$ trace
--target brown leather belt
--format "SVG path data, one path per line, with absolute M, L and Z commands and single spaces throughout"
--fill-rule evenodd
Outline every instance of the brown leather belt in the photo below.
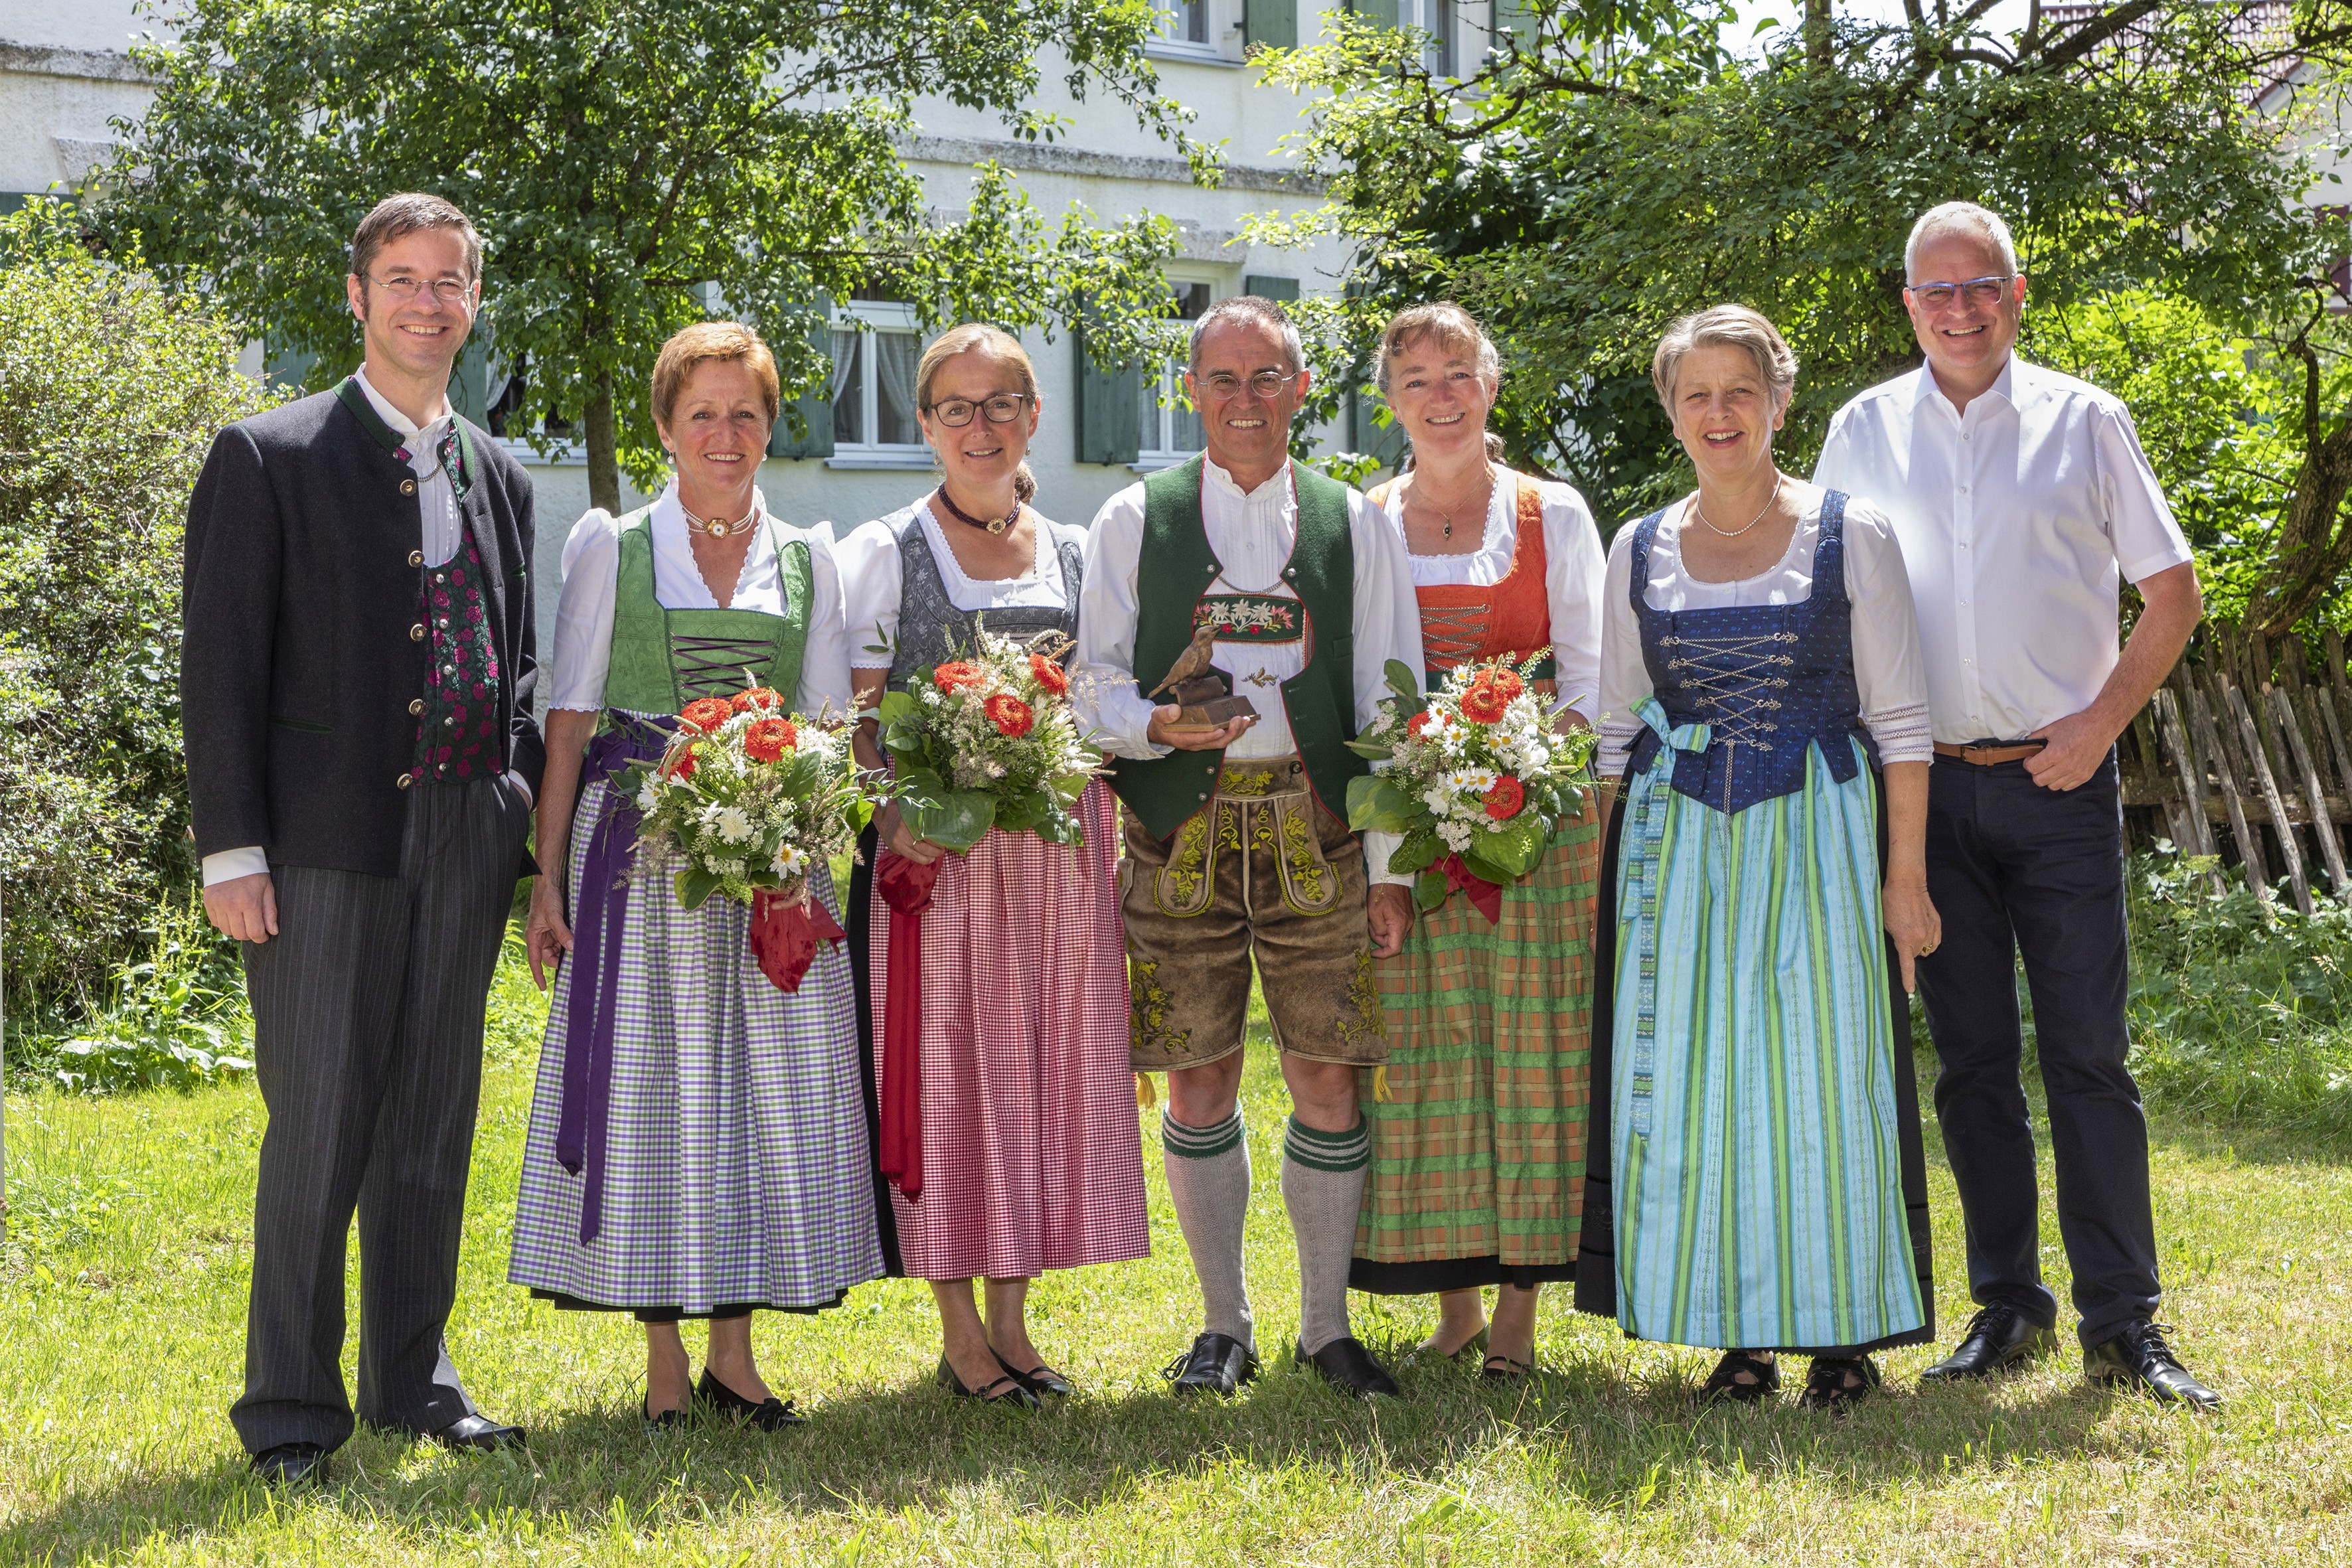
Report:
M 1967 746 L 1935 743 L 1933 749 L 1937 756 L 1952 758 L 1972 765 L 1988 766 L 2025 759 L 2037 753 L 2046 746 L 2046 741 L 2036 739 L 2014 743 L 1990 746 Z

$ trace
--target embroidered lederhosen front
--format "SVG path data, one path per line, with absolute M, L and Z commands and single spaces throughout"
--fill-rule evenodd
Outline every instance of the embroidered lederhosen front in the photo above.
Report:
M 1242 907 L 1253 916 L 1269 893 L 1297 915 L 1321 916 L 1335 907 L 1340 896 L 1339 880 L 1322 851 L 1316 825 L 1316 804 L 1298 759 L 1293 758 L 1224 763 L 1210 805 L 1188 820 L 1176 835 L 1166 862 L 1151 876 L 1152 899 L 1161 913 L 1176 918 L 1194 918 L 1208 909 L 1214 896 L 1219 857 L 1228 853 L 1237 856 Z M 1265 879 L 1265 861 L 1270 855 L 1275 874 L 1270 886 Z

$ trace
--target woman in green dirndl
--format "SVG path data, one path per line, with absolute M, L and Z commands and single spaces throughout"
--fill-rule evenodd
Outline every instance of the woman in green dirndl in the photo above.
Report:
M 1537 1299 L 1541 1285 L 1574 1277 L 1591 1103 L 1587 1083 L 1594 982 L 1592 934 L 1600 831 L 1591 796 L 1527 878 L 1499 888 L 1462 870 L 1444 904 L 1418 919 L 1401 955 L 1378 963 L 1390 1057 L 1364 1099 L 1372 1153 L 1349 1284 L 1380 1294 L 1438 1294 L 1441 1321 L 1423 1348 L 1451 1357 L 1483 1343 L 1486 1376 L 1509 1380 L 1532 1372 Z M 1514 473 L 1496 459 L 1486 424 L 1499 382 L 1499 357 L 1476 321 L 1455 304 L 1408 308 L 1384 332 L 1379 382 L 1413 449 L 1409 471 L 1369 494 L 1403 535 L 1421 613 L 1424 658 L 1432 682 L 1462 663 L 1506 659 L 1517 667 L 1549 650 L 1535 679 L 1554 692 L 1560 728 L 1586 725 L 1597 689 L 1603 556 L 1591 516 L 1573 488 Z M 1481 1298 L 1485 1286 L 1498 1287 L 1491 1328 Z

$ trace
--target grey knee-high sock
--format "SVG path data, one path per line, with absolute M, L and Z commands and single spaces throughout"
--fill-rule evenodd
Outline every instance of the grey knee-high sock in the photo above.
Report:
M 1251 1168 L 1242 1114 L 1237 1108 L 1227 1120 L 1204 1129 L 1187 1126 L 1163 1111 L 1164 1167 L 1170 1192 L 1202 1290 L 1206 1330 L 1229 1336 L 1255 1351 L 1251 1314 L 1244 1276 L 1244 1236 L 1251 1187 Z
M 1330 1342 L 1349 1335 L 1348 1283 L 1370 1153 L 1369 1130 L 1361 1120 L 1348 1132 L 1327 1132 L 1305 1126 L 1294 1116 L 1287 1122 L 1280 1184 L 1299 1254 L 1301 1283 L 1300 1353 L 1310 1355 Z

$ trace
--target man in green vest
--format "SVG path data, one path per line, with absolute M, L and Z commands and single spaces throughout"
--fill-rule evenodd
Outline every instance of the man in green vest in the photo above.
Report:
M 1395 841 L 1370 833 L 1360 846 L 1344 823 L 1346 784 L 1368 766 L 1345 743 L 1376 719 L 1388 659 L 1421 669 L 1419 616 L 1402 538 L 1358 492 L 1289 460 L 1291 425 L 1310 381 L 1296 329 L 1274 302 L 1247 295 L 1214 304 L 1194 326 L 1186 388 L 1203 424 L 1206 453 L 1119 492 L 1097 514 L 1089 541 L 1075 660 L 1077 710 L 1117 759 L 1110 781 L 1126 806 L 1124 921 L 1129 952 L 1133 1068 L 1169 1075 L 1163 1136 L 1170 1188 L 1203 1293 L 1206 1328 L 1166 1371 L 1177 1392 L 1231 1393 L 1256 1369 L 1242 1253 L 1251 1170 L 1237 1097 L 1254 958 L 1292 1099 L 1281 1180 L 1302 1268 L 1298 1356 L 1350 1394 L 1397 1396 L 1396 1383 L 1349 1330 L 1346 1289 L 1370 1148 L 1358 1104 L 1358 1070 L 1384 1062 L 1386 1044 L 1371 959 L 1398 952 L 1413 918 L 1407 879 L 1385 869 Z M 1213 626 L 1213 665 L 1257 711 L 1211 729 L 1179 727 L 1180 707 L 1150 697 L 1202 627 Z

